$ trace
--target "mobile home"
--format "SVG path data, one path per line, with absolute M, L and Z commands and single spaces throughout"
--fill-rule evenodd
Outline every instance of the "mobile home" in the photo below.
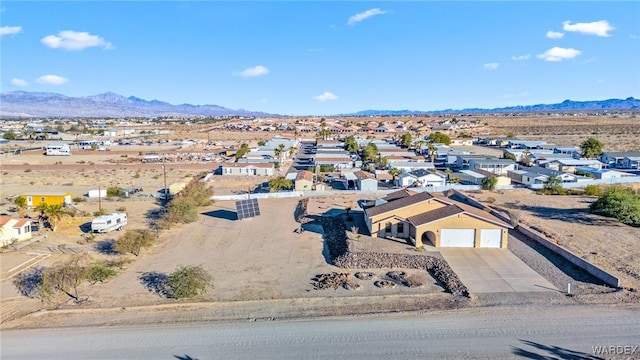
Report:
M 19 196 L 24 198 L 26 202 L 26 207 L 36 207 L 43 203 L 50 206 L 53 205 L 70 205 L 72 202 L 72 192 L 43 192 L 41 193 L 26 193 Z
M 123 226 L 127 225 L 127 213 L 112 213 L 105 215 L 99 216 L 93 219 L 91 223 L 91 231 L 99 233 L 105 233 L 116 230 L 122 230 Z
M 59 144 L 51 144 L 46 146 L 45 149 L 45 155 L 50 156 L 69 156 L 71 155 L 71 151 L 69 145 L 65 143 L 61 143 Z

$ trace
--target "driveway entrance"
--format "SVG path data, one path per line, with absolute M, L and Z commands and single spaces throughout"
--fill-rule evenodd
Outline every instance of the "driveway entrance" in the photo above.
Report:
M 544 278 L 533 270 L 507 249 L 459 248 L 438 248 L 441 254 L 471 293 L 518 292 L 532 292 L 557 291 L 557 288 Z

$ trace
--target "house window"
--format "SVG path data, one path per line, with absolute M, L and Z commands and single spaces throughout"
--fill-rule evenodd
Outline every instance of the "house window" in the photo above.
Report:
M 397 233 L 400 234 L 404 234 L 404 223 L 401 222 L 397 224 Z
M 17 232 L 19 236 L 21 233 L 21 228 L 17 228 Z
M 391 233 L 392 231 L 392 224 L 390 223 L 386 223 L 385 226 L 385 232 L 387 233 Z
M 43 203 L 45 202 L 45 198 L 43 196 L 41 199 L 42 204 Z

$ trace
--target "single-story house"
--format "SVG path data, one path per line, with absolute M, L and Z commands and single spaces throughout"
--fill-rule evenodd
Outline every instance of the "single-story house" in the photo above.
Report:
M 633 174 L 628 173 L 620 171 L 609 169 L 597 169 L 589 167 L 580 167 L 576 169 L 576 172 L 585 174 L 590 174 L 596 179 L 609 179 L 625 177 L 629 176 L 633 176 Z
M 0 215 L 0 246 L 5 246 L 10 244 L 14 241 L 18 242 L 30 239 L 32 237 L 31 226 L 31 220 L 27 218 L 17 218 L 5 215 Z
M 600 161 L 604 163 L 607 167 L 623 168 L 623 162 L 626 157 L 631 158 L 640 158 L 640 151 L 633 151 L 629 152 L 603 152 L 600 157 Z
M 544 184 L 548 180 L 549 176 L 541 174 L 535 173 L 525 170 L 511 170 L 507 172 L 507 176 L 511 179 L 512 182 L 525 185 L 540 184 Z
M 357 188 L 361 191 L 366 192 L 373 192 L 378 190 L 378 180 L 371 174 L 364 171 L 360 170 L 354 172 L 353 175 L 355 175 L 356 179 Z
M 496 175 L 506 175 L 508 170 L 515 170 L 515 162 L 511 160 L 507 159 L 469 159 L 469 169 L 473 170 L 478 169 L 484 170 Z
M 25 199 L 27 207 L 36 207 L 43 203 L 50 206 L 53 205 L 70 205 L 72 202 L 72 192 L 43 192 L 41 193 L 25 193 L 19 196 Z
M 424 192 L 413 194 L 402 190 L 397 192 L 389 194 L 384 198 L 375 200 L 374 206 L 365 207 L 364 211 L 365 221 L 371 236 L 384 237 L 393 237 L 405 239 L 417 246 L 430 243 L 437 247 L 507 248 L 508 230 L 513 227 L 485 211 L 451 199 Z
M 222 175 L 250 175 L 254 176 L 258 175 L 265 176 L 272 176 L 274 173 L 275 167 L 273 163 L 224 163 L 221 165 L 222 171 Z
M 417 161 L 402 161 L 398 162 L 395 162 L 392 164 L 387 165 L 388 169 L 397 168 L 403 172 L 408 172 L 421 169 L 427 170 L 431 169 L 435 169 L 435 165 L 431 162 Z
M 549 168 L 555 170 L 571 173 L 575 173 L 576 169 L 580 167 L 589 167 L 597 169 L 602 169 L 604 164 L 598 160 L 582 159 L 557 159 L 543 165 L 543 167 Z
M 298 171 L 294 181 L 294 191 L 308 191 L 312 190 L 313 186 L 313 172 L 305 170 L 300 170 L 302 171 Z
M 627 169 L 631 169 L 640 170 L 640 154 L 636 156 L 625 156 L 622 162 L 622 166 L 621 168 Z
M 398 186 L 445 186 L 446 179 L 437 174 L 424 169 L 419 169 L 413 171 L 400 174 L 398 178 Z

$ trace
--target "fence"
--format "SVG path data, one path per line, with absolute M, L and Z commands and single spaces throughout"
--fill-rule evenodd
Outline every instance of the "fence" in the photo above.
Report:
M 598 179 L 576 182 L 568 182 L 562 183 L 562 188 L 575 188 L 584 187 L 590 185 L 620 184 L 640 182 L 640 176 L 632 176 L 628 177 L 624 177 L 605 179 Z M 532 184 L 528 186 L 532 189 L 538 190 L 544 188 L 545 184 Z

